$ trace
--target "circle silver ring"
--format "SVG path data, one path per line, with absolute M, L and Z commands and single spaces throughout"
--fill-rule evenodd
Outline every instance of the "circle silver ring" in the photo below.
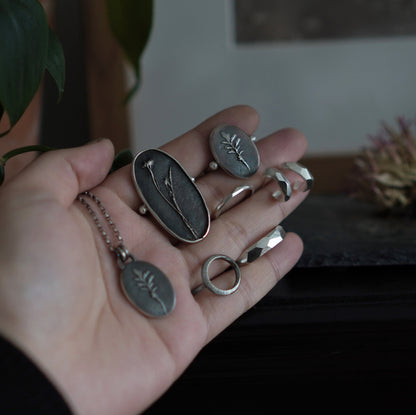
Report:
M 252 185 L 246 184 L 244 185 L 238 186 L 221 201 L 217 206 L 214 211 L 213 216 L 214 219 L 218 218 L 222 213 L 224 209 L 224 208 L 228 203 L 231 200 L 239 195 L 244 192 L 245 192 L 249 193 L 245 196 L 247 197 L 251 196 L 254 192 L 254 188 Z
M 241 273 L 240 268 L 236 261 L 229 257 L 225 255 L 216 254 L 209 257 L 204 263 L 202 269 L 202 277 L 203 283 L 205 287 L 215 294 L 223 296 L 232 294 L 238 289 L 241 281 Z M 208 271 L 211 263 L 219 259 L 221 259 L 229 263 L 233 269 L 235 273 L 235 281 L 233 286 L 229 289 L 221 289 L 215 286 L 210 279 Z

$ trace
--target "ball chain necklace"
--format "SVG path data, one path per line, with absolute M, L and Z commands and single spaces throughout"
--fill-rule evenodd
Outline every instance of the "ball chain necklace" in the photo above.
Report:
M 149 317 L 162 317 L 171 313 L 175 307 L 176 299 L 175 293 L 169 280 L 163 272 L 155 266 L 147 262 L 138 260 L 128 251 L 124 245 L 124 240 L 108 212 L 101 201 L 92 193 L 87 191 L 77 195 L 77 200 L 85 207 L 92 218 L 96 227 L 110 252 L 116 256 L 117 264 L 121 270 L 120 281 L 122 290 L 129 301 L 138 311 Z M 102 223 L 100 222 L 99 215 L 104 218 L 112 232 L 113 238 L 106 231 Z M 88 201 L 88 199 L 95 203 L 99 210 L 98 215 Z M 116 246 L 112 241 L 112 239 L 116 241 Z

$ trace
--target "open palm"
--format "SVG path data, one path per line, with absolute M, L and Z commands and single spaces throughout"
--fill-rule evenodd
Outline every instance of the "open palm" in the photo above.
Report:
M 112 144 L 106 140 L 79 148 L 52 152 L 38 158 L 0 190 L 0 328 L 3 333 L 31 356 L 50 377 L 76 412 L 84 414 L 134 414 L 143 410 L 158 398 L 180 375 L 204 345 L 265 295 L 273 286 L 296 262 L 302 252 L 302 243 L 296 235 L 289 233 L 281 244 L 257 261 L 242 268 L 242 281 L 239 291 L 227 297 L 217 297 L 206 289 L 193 296 L 191 290 L 201 284 L 201 265 L 211 254 L 223 254 L 236 258 L 250 245 L 278 224 L 302 201 L 306 194 L 297 192 L 287 203 L 277 203 L 271 196 L 273 183 L 263 187 L 263 168 L 299 159 L 306 149 L 305 139 L 297 130 L 285 129 L 258 142 L 262 165 L 259 171 L 250 181 L 258 190 L 253 196 L 227 211 L 212 223 L 209 235 L 201 242 L 189 245 L 175 242 L 149 217 L 136 214 L 140 203 L 127 167 L 107 176 L 113 156 Z M 136 258 L 154 264 L 168 276 L 176 293 L 176 307 L 170 316 L 159 319 L 146 318 L 131 306 L 120 289 L 120 272 L 114 257 L 105 245 L 88 212 L 76 199 L 78 193 L 90 189 L 104 204 L 124 238 L 125 245 Z M 221 199 L 242 182 L 219 171 L 202 174 L 210 159 L 208 140 L 210 130 L 220 123 L 234 124 L 250 133 L 257 127 L 258 117 L 252 108 L 239 106 L 218 113 L 194 129 L 164 146 L 164 150 L 177 159 L 192 177 L 200 177 L 196 182 L 212 212 Z M 233 278 L 233 274 L 225 272 L 215 283 L 227 285 Z M 223 272 L 227 265 L 215 264 L 211 272 L 213 277 Z

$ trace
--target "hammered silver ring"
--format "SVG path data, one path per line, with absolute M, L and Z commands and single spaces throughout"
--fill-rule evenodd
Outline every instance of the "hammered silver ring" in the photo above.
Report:
M 298 162 L 287 162 L 282 165 L 283 169 L 291 170 L 292 171 L 299 175 L 303 180 L 305 184 L 304 192 L 311 190 L 313 186 L 314 182 L 314 178 L 310 172 L 309 169 L 304 166 Z M 293 185 L 293 190 L 298 190 L 302 184 L 301 182 L 296 181 Z
M 241 280 L 241 273 L 240 268 L 236 261 L 229 257 L 225 255 L 217 254 L 209 257 L 204 263 L 202 269 L 202 278 L 204 286 L 212 292 L 217 295 L 224 296 L 229 295 L 235 292 L 239 287 Z M 221 289 L 214 285 L 210 279 L 208 271 L 211 264 L 218 259 L 224 260 L 230 264 L 233 269 L 235 273 L 235 281 L 233 286 L 229 289 Z
M 279 187 L 279 189 L 272 194 L 272 197 L 277 200 L 283 195 L 284 201 L 288 201 L 292 194 L 292 188 L 290 183 L 286 176 L 279 170 L 272 167 L 270 167 L 265 170 L 264 175 L 267 179 L 271 179 L 275 180 Z

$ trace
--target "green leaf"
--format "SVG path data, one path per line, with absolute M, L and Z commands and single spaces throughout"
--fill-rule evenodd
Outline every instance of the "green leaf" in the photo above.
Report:
M 132 66 L 135 74 L 136 80 L 135 84 L 127 96 L 125 100 L 129 100 L 134 93 L 138 88 L 140 81 L 140 60 L 149 38 L 152 26 L 153 16 L 153 0 L 106 0 L 108 17 L 111 29 L 116 39 L 123 50 L 126 57 Z
M 0 185 L 3 184 L 5 177 L 5 167 L 6 159 L 5 161 L 4 157 L 0 157 Z
M 58 103 L 61 99 L 64 91 L 65 77 L 65 59 L 63 49 L 61 44 L 54 32 L 49 27 L 49 33 L 48 52 L 46 64 L 46 68 L 54 80 L 58 89 Z
M 119 152 L 115 157 L 113 161 L 112 168 L 111 166 L 110 173 L 111 173 L 131 163 L 134 157 L 132 152 L 128 149 L 124 149 Z
M 43 76 L 47 59 L 49 29 L 45 12 L 43 8 L 37 0 L 0 0 L 0 102 L 9 117 L 11 127 L 13 127 L 20 118 L 31 101 L 39 86 Z

